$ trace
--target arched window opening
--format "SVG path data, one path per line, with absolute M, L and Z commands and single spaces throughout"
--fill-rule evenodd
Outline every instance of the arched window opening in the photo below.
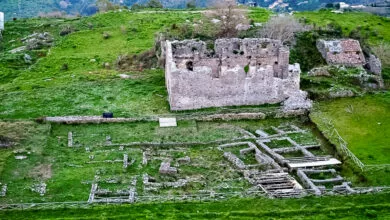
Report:
M 187 70 L 192 71 L 193 71 L 193 62 L 192 61 L 188 61 L 186 64 L 186 66 Z

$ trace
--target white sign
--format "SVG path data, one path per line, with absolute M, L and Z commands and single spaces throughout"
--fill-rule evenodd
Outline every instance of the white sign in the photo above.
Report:
M 160 127 L 176 127 L 177 125 L 177 123 L 176 118 L 159 118 Z
M 2 12 L 0 12 L 0 30 L 4 30 L 4 13 Z

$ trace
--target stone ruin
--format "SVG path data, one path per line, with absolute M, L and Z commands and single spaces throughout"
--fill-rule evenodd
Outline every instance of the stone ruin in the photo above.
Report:
M 359 41 L 351 39 L 331 40 L 324 40 L 322 39 L 317 41 L 317 47 L 322 56 L 326 61 L 330 65 L 343 65 L 351 67 L 357 67 L 362 66 L 366 63 L 364 55 L 360 45 Z
M 311 102 L 306 99 L 306 93 L 300 90 L 300 69 L 299 64 L 289 65 L 289 50 L 277 40 L 254 38 L 241 39 L 233 38 L 229 39 L 217 39 L 212 50 L 205 42 L 193 40 L 175 41 L 166 41 L 164 47 L 166 61 L 165 72 L 166 82 L 171 110 L 184 110 L 226 106 L 255 105 L 270 103 L 280 103 L 291 97 L 299 97 L 298 104 L 303 103 L 286 109 L 291 110 L 311 107 Z
M 259 150 L 256 145 L 250 142 L 238 142 L 221 145 L 217 148 L 225 153 L 222 155 L 240 172 L 241 172 L 247 181 L 256 188 L 262 190 L 272 198 L 296 197 L 300 197 L 304 195 L 303 187 L 290 175 L 282 169 L 283 168 L 271 158 Z M 242 146 L 239 152 L 241 156 L 252 153 L 254 154 L 257 163 L 248 165 L 235 154 L 224 150 L 226 150 L 232 147 L 238 147 Z M 266 168 L 266 170 L 261 169 L 261 167 Z
M 343 65 L 349 67 L 365 67 L 369 73 L 375 74 L 370 76 L 366 74 L 362 74 L 362 80 L 365 81 L 364 77 L 373 78 L 377 83 L 380 89 L 384 87 L 383 79 L 381 75 L 382 67 L 381 60 L 372 54 L 367 54 L 366 58 L 365 55 L 361 48 L 360 44 L 358 40 L 347 39 L 327 40 L 321 39 L 317 41 L 317 47 L 322 56 L 326 61 L 330 65 Z M 312 70 L 308 75 L 329 75 L 325 68 L 318 68 Z

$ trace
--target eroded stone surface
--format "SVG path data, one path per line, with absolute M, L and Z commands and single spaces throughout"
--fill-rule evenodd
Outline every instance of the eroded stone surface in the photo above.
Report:
M 370 54 L 368 61 L 368 63 L 369 71 L 377 75 L 381 75 L 382 69 L 382 67 L 381 60 L 374 55 L 372 54 Z
M 323 39 L 317 41 L 317 47 L 319 51 L 328 64 L 332 65 L 336 65 L 338 64 L 353 67 L 358 67 L 364 65 L 366 61 L 360 45 L 359 41 L 351 39 L 331 40 L 321 40 Z

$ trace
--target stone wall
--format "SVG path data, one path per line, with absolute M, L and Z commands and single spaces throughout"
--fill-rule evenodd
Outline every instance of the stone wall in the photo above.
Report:
M 360 45 L 359 41 L 351 39 L 329 40 L 321 40 L 323 39 L 317 41 L 317 48 L 329 65 L 343 65 L 351 67 L 357 67 L 362 66 L 366 63 L 365 58 Z
M 278 103 L 282 102 L 299 91 L 300 73 L 299 64 L 289 65 L 289 50 L 276 40 L 251 38 L 245 39 L 231 38 L 233 39 L 218 39 L 214 45 L 214 50 L 208 50 L 206 44 L 201 41 L 190 40 L 180 41 L 166 41 L 166 67 L 165 72 L 166 78 L 166 82 L 171 110 L 183 110 L 225 106 L 255 105 L 259 105 L 267 103 Z

